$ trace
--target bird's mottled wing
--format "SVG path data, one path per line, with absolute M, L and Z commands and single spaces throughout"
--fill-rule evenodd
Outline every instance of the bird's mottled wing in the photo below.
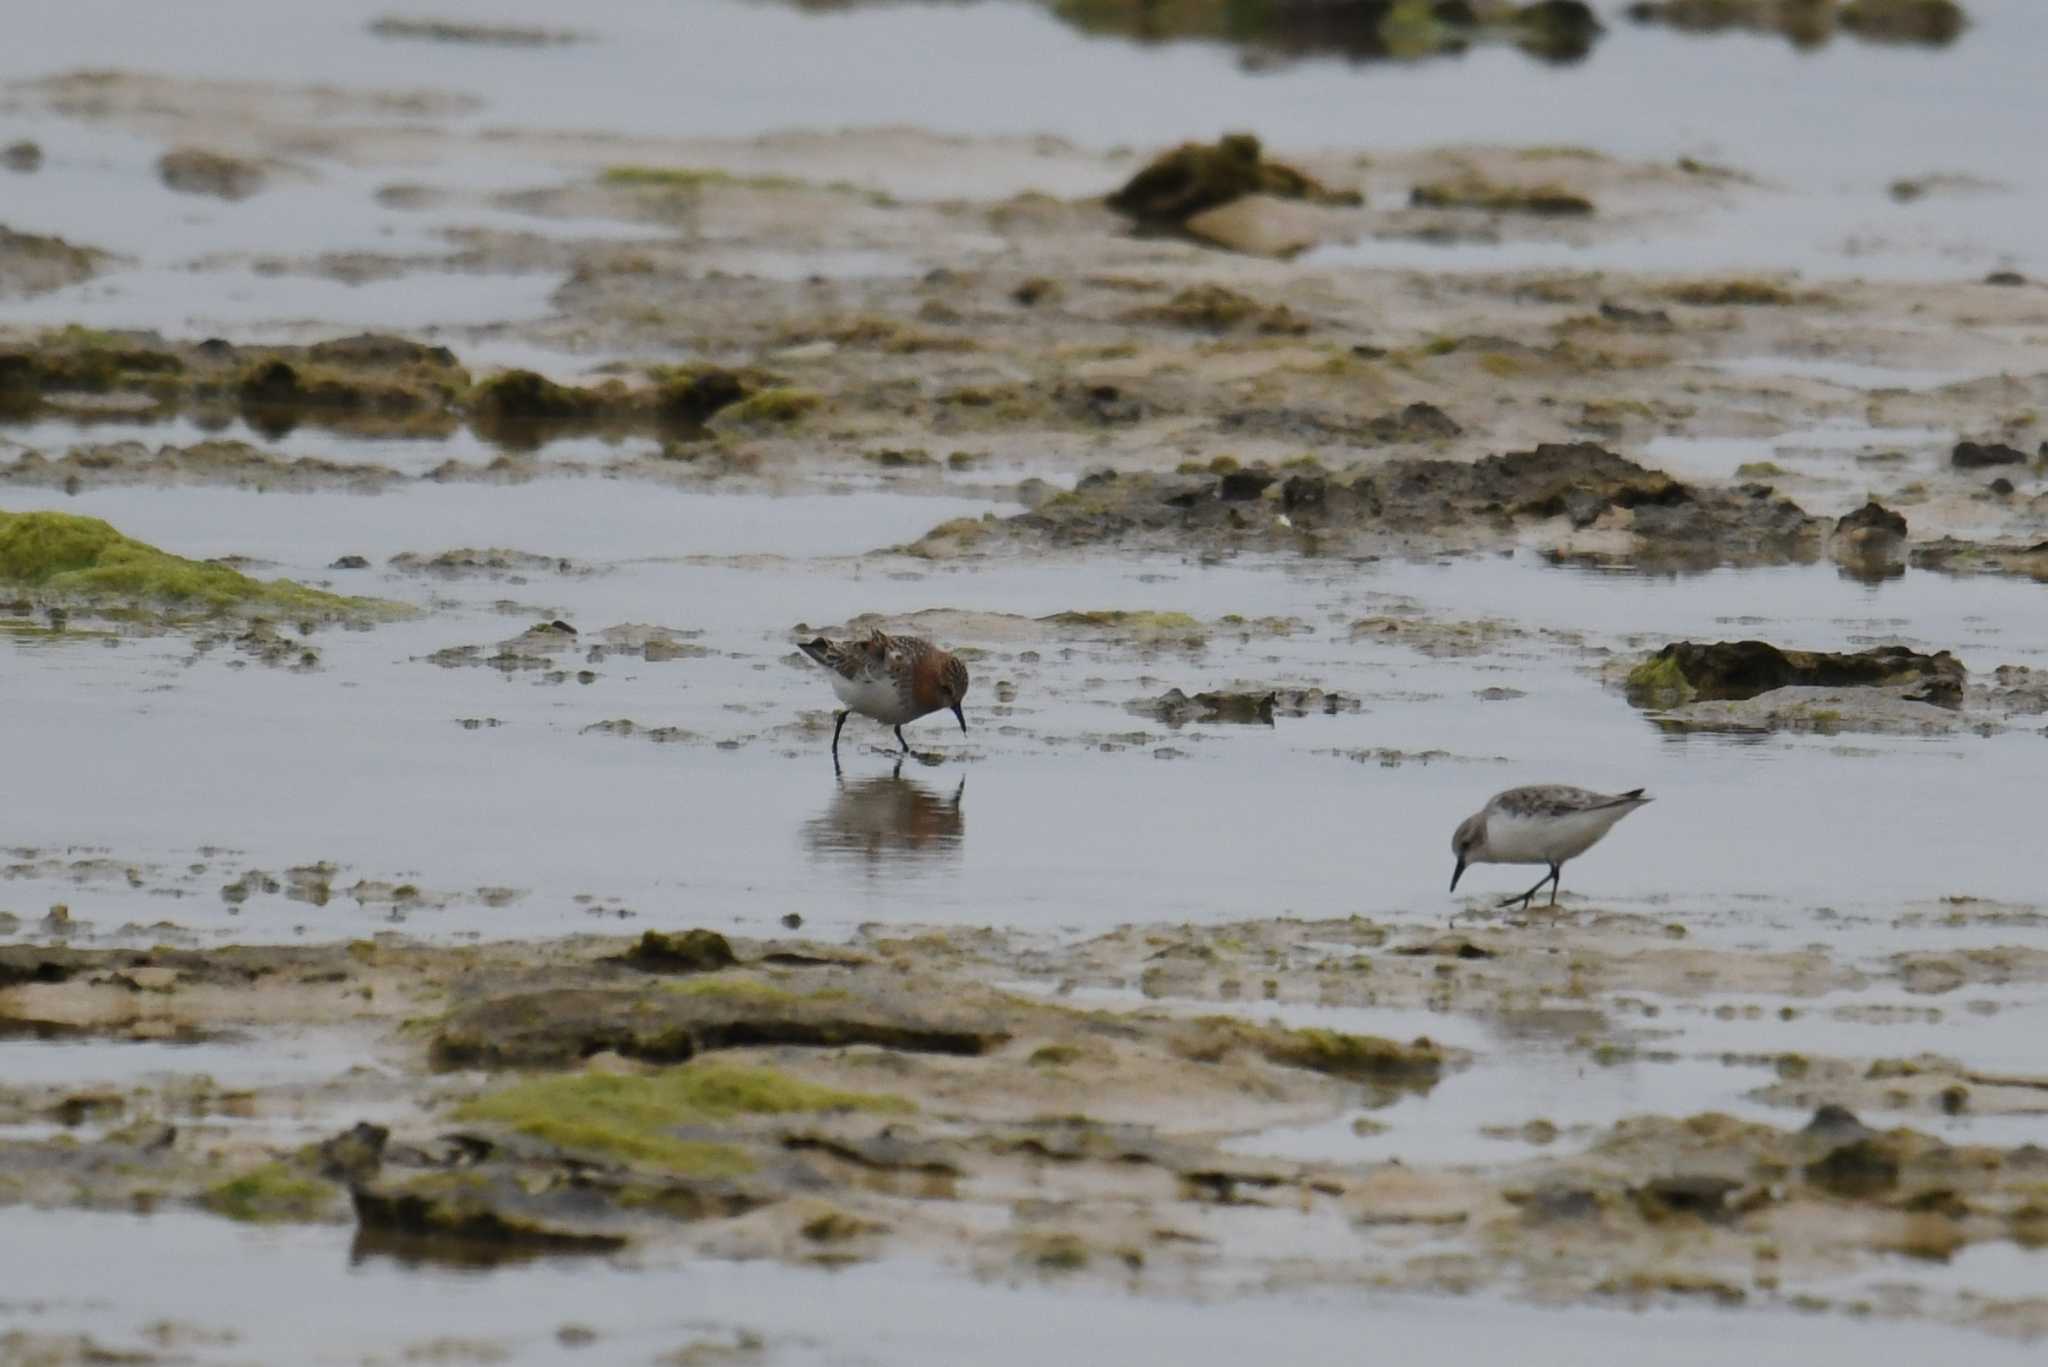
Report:
M 1640 792 L 1622 795 L 1605 794 L 1567 785 L 1533 785 L 1504 791 L 1493 798 L 1489 806 L 1507 816 L 1519 819 L 1555 819 L 1639 800 Z

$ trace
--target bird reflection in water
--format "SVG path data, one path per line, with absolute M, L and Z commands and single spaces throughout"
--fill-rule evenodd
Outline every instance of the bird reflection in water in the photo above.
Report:
M 919 781 L 903 777 L 900 762 L 888 776 L 853 779 L 838 776 L 835 794 L 824 812 L 807 823 L 804 833 L 805 843 L 814 853 L 826 855 L 857 855 L 874 865 L 893 860 L 917 860 L 956 854 L 964 838 L 964 775 L 950 796 L 943 796 Z

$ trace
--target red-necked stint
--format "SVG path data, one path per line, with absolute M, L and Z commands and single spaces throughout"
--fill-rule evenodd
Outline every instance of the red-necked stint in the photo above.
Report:
M 1453 891 L 1467 866 L 1475 863 L 1546 864 L 1549 872 L 1524 894 L 1502 900 L 1501 907 L 1520 902 L 1525 909 L 1547 882 L 1551 885 L 1550 906 L 1555 904 L 1562 864 L 1591 848 L 1623 817 L 1652 800 L 1641 788 L 1618 794 L 1605 794 L 1563 785 L 1534 785 L 1507 790 L 1493 796 L 1484 808 L 1462 822 L 1453 835 L 1452 848 L 1457 860 L 1450 886 Z
M 968 670 L 956 656 L 920 638 L 889 635 L 875 629 L 864 639 L 835 642 L 822 637 L 800 645 L 802 651 L 829 671 L 832 688 L 846 708 L 837 713 L 831 752 L 836 766 L 839 737 L 849 713 L 858 713 L 892 727 L 905 753 L 911 752 L 901 725 L 945 708 L 953 711 L 964 735 L 967 729 L 962 704 L 969 682 Z

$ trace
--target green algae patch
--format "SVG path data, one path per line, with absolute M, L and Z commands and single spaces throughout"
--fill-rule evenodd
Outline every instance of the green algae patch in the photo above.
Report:
M 1468 209 L 1499 213 L 1520 213 L 1549 217 L 1589 216 L 1595 212 L 1593 201 L 1567 188 L 1549 183 L 1534 186 L 1504 185 L 1473 175 L 1419 184 L 1411 192 L 1411 203 L 1418 208 Z
M 309 1222 L 322 1220 L 335 1213 L 339 1194 L 334 1184 L 315 1179 L 281 1163 L 270 1163 L 210 1188 L 200 1199 L 205 1208 L 231 1219 L 255 1223 Z
M 625 957 L 627 964 L 647 971 L 667 973 L 709 972 L 735 965 L 738 961 L 725 937 L 715 932 L 697 927 L 682 932 L 672 933 L 649 930 Z
M 685 996 L 711 998 L 762 1005 L 794 1003 L 799 995 L 780 986 L 753 978 L 737 977 L 695 979 L 674 984 L 669 989 Z
M 696 1177 L 734 1177 L 753 1171 L 753 1160 L 730 1144 L 677 1137 L 674 1130 L 729 1122 L 741 1116 L 811 1114 L 845 1110 L 901 1115 L 915 1109 L 910 1101 L 890 1095 L 844 1091 L 799 1080 L 768 1068 L 699 1062 L 641 1075 L 578 1074 L 537 1078 L 471 1100 L 457 1111 L 461 1120 L 500 1124 L 553 1145 Z
M 729 406 L 720 415 L 720 421 L 749 426 L 784 425 L 793 423 L 817 409 L 822 403 L 822 397 L 814 392 L 788 387 L 777 387 L 764 390 Z
M 1780 307 L 1820 301 L 1821 296 L 1813 293 L 1798 293 L 1772 280 L 1754 278 L 1734 278 L 1683 282 L 1665 289 L 1665 296 L 1675 302 L 1696 307 Z
M 1663 653 L 1636 665 L 1629 673 L 1624 684 L 1627 697 L 1638 705 L 1677 705 L 1692 701 L 1695 691 L 1676 659 Z
M 1450 1052 L 1424 1037 L 1406 1044 L 1376 1036 L 1358 1035 L 1326 1029 L 1296 1029 L 1275 1025 L 1259 1025 L 1233 1017 L 1213 1016 L 1189 1021 L 1172 1042 L 1176 1053 L 1195 1062 L 1216 1062 L 1237 1051 L 1252 1052 L 1277 1065 L 1301 1069 L 1391 1089 L 1430 1090 L 1453 1059 Z
M 607 167 L 601 174 L 602 183 L 613 186 L 679 191 L 698 190 L 719 185 L 766 190 L 795 190 L 808 188 L 806 182 L 791 177 L 768 175 L 741 175 L 712 168 L 663 167 L 627 164 Z
M 186 559 L 125 536 L 103 520 L 55 512 L 0 513 L 0 581 L 61 597 L 184 606 L 219 612 L 240 607 L 271 610 L 320 619 L 364 619 L 397 615 L 401 607 L 381 600 L 338 596 L 285 580 L 259 581 L 227 566 Z

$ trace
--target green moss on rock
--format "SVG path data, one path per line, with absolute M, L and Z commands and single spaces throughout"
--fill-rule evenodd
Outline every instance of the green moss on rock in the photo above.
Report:
M 718 1062 L 695 1062 L 651 1073 L 625 1076 L 591 1073 L 535 1078 L 474 1099 L 458 1110 L 465 1121 L 496 1123 L 560 1147 L 698 1177 L 732 1177 L 752 1171 L 752 1160 L 732 1145 L 676 1136 L 675 1129 L 728 1122 L 742 1116 L 854 1111 L 900 1114 L 915 1109 L 908 1100 L 888 1095 L 843 1091 L 796 1079 L 771 1069 Z
M 284 580 L 259 581 L 226 566 L 186 559 L 124 536 L 103 520 L 56 512 L 0 513 L 0 581 L 57 596 L 141 604 L 165 603 L 217 611 L 240 607 L 267 609 L 317 618 L 361 618 L 393 614 L 397 606 L 374 599 L 341 597 Z
M 626 963 L 653 972 L 707 972 L 729 967 L 738 962 L 725 936 L 698 927 L 681 932 L 672 933 L 649 930 L 626 956 Z
M 334 1213 L 340 1193 L 333 1184 L 310 1177 L 282 1163 L 270 1163 L 210 1188 L 200 1199 L 206 1208 L 234 1220 L 262 1223 L 318 1221 Z

